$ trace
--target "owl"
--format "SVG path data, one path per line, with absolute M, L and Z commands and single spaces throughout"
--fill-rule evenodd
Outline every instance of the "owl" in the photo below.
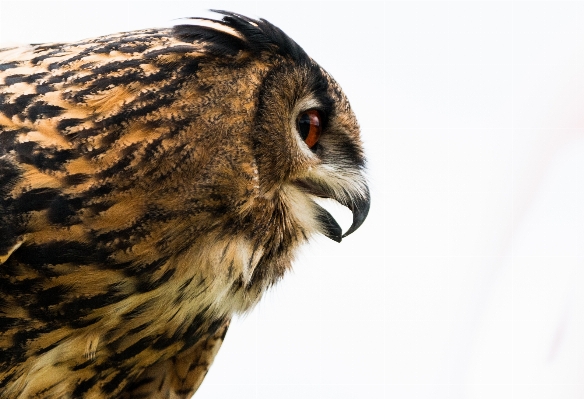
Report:
M 216 10 L 217 19 L 196 18 L 170 28 L 133 31 L 70 43 L 41 44 L 0 49 L 0 397 L 5 398 L 188 398 L 198 389 L 224 338 L 232 316 L 251 310 L 265 291 L 287 274 L 297 248 L 319 232 L 336 241 L 358 229 L 368 215 L 370 196 L 364 173 L 365 161 L 358 123 L 340 86 L 286 34 L 264 19 L 255 20 L 235 13 Z M 353 224 L 344 234 L 335 219 L 318 203 L 317 198 L 330 198 L 353 211 Z

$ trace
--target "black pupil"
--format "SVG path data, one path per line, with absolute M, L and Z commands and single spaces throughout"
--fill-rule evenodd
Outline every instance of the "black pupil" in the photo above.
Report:
M 299 117 L 298 122 L 298 130 L 301 137 L 303 141 L 305 141 L 310 131 L 311 121 L 310 117 L 308 113 L 304 113 Z

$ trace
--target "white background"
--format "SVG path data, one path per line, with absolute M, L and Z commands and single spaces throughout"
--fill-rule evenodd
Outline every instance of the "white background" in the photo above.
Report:
M 0 42 L 39 42 L 72 40 L 132 29 L 173 25 L 175 18 L 202 15 L 209 8 L 233 10 L 253 17 L 263 17 L 282 28 L 335 77 L 345 90 L 360 121 L 369 159 L 372 205 L 370 216 L 361 229 L 340 244 L 318 237 L 298 258 L 294 269 L 249 316 L 236 320 L 197 398 L 500 398 L 584 398 L 584 2 L 551 1 L 313 2 L 83 1 L 0 1 L 0 6 Z

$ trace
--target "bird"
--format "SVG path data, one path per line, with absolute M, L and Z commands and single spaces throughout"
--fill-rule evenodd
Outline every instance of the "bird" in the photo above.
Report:
M 188 398 L 197 391 L 223 341 L 232 318 L 250 311 L 264 294 L 289 272 L 297 250 L 319 233 L 338 242 L 361 226 L 369 212 L 370 200 L 363 143 L 357 118 L 339 84 L 290 37 L 268 20 L 215 9 L 213 17 L 187 17 L 174 26 L 125 32 L 75 42 L 22 45 L 0 49 L 0 397 L 12 398 Z M 345 233 L 318 198 L 330 198 L 352 211 L 352 224 Z

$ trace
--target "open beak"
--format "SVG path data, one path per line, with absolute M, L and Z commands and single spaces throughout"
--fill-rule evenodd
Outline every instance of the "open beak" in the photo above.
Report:
M 304 189 L 307 193 L 323 198 L 330 198 L 335 200 L 342 205 L 350 209 L 353 215 L 353 222 L 349 229 L 343 234 L 340 226 L 329 212 L 319 205 L 315 203 L 318 213 L 317 217 L 323 229 L 322 233 L 331 239 L 337 242 L 341 242 L 342 238 L 346 237 L 358 229 L 362 225 L 368 214 L 370 206 L 370 193 L 366 186 L 363 195 L 356 199 L 347 199 L 348 195 L 343 198 L 338 198 L 331 192 L 324 187 L 308 181 L 301 181 L 297 184 Z

